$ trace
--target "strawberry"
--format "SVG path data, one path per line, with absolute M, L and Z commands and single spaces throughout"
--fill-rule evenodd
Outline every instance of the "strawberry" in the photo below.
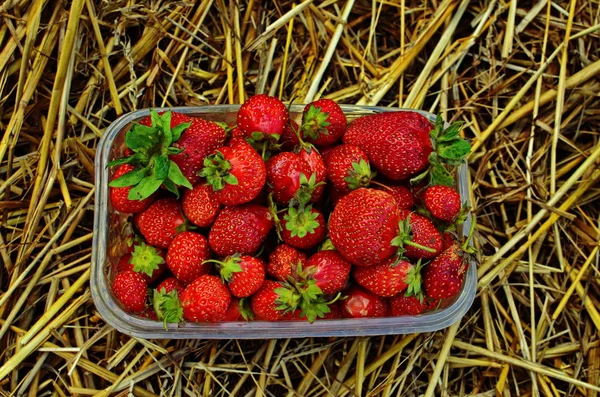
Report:
M 315 203 L 321 200 L 326 183 L 326 167 L 323 159 L 317 150 L 311 145 L 306 145 L 305 143 L 299 151 L 299 156 L 309 165 L 311 177 L 314 175 L 314 185 L 310 201 Z
M 279 297 L 275 290 L 283 286 L 280 282 L 265 280 L 261 288 L 251 296 L 251 309 L 257 320 L 270 321 L 279 321 L 283 319 L 285 315 L 284 309 L 277 308 L 281 305 L 278 301 Z
M 325 313 L 322 319 L 323 320 L 325 320 L 342 319 L 343 317 L 342 309 L 340 304 L 339 301 L 337 301 L 329 305 L 329 313 Z
M 351 264 L 342 257 L 337 251 L 329 250 L 320 251 L 311 256 L 306 263 L 305 267 L 305 271 L 311 274 L 312 278 L 316 281 L 316 285 L 320 288 L 323 294 L 334 294 L 339 292 L 346 286 L 349 276 L 351 268 Z
M 164 280 L 156 287 L 156 291 L 164 293 L 169 293 L 175 291 L 179 297 L 181 295 L 185 289 L 185 285 L 181 281 L 174 277 L 169 277 Z
M 177 235 L 169 245 L 166 258 L 167 265 L 176 278 L 185 284 L 189 284 L 198 277 L 210 271 L 210 265 L 205 263 L 210 257 L 210 251 L 206 238 L 201 234 L 189 231 L 184 231 Z
M 457 242 L 457 239 L 453 233 L 449 231 L 446 231 L 442 233 L 442 247 L 441 251 L 444 251 L 452 245 Z
M 143 318 L 149 319 L 154 321 L 158 321 L 158 317 L 153 307 L 147 306 L 142 312 L 138 313 L 139 316 Z
M 354 269 L 353 276 L 358 284 L 376 295 L 384 297 L 390 297 L 398 294 L 408 288 L 407 294 L 420 294 L 421 284 L 420 264 L 415 266 L 407 261 L 403 260 L 398 261 L 396 257 L 391 257 L 378 264 L 367 267 L 358 267 Z
M 210 229 L 208 239 L 211 249 L 220 256 L 226 256 L 236 254 L 253 255 L 260 247 L 265 240 L 273 225 L 273 217 L 268 208 L 255 204 L 246 204 L 244 205 L 223 208 Z
M 305 105 L 302 122 L 302 135 L 306 141 L 314 144 L 319 147 L 324 147 L 332 145 L 340 139 L 346 130 L 347 121 L 344 113 L 338 104 L 334 100 L 323 98 Z
M 410 210 L 414 208 L 415 204 L 415 196 L 408 187 L 401 185 L 382 185 L 374 188 L 378 189 L 383 190 L 391 194 L 395 199 L 397 203 L 399 209 L 403 210 Z
M 192 283 L 188 285 L 180 298 L 183 311 L 183 318 L 188 321 L 201 322 L 217 322 L 222 321 L 229 307 L 231 299 L 231 295 L 227 287 L 218 276 L 204 274 L 195 279 Z
M 154 202 L 145 210 L 134 215 L 134 223 L 148 244 L 161 248 L 167 248 L 175 236 L 185 225 L 185 219 L 182 214 L 180 202 L 174 198 L 160 199 Z
M 238 298 L 232 297 L 228 308 L 223 319 L 220 321 L 227 322 L 233 322 L 240 321 L 243 319 L 240 308 L 240 301 Z
M 124 187 L 110 187 L 109 193 L 110 195 L 110 202 L 115 210 L 124 213 L 136 213 L 145 210 L 155 199 L 155 195 L 151 195 L 143 200 L 129 199 L 129 193 L 132 187 L 130 186 L 126 186 Z M 130 164 L 122 164 L 116 170 L 111 180 L 115 180 L 127 173 L 133 171 L 135 167 Z
M 443 221 L 451 222 L 460 214 L 461 208 L 461 199 L 459 193 L 454 189 L 448 186 L 440 185 L 428 187 L 423 194 L 423 201 L 426 208 L 434 217 Z
M 214 153 L 206 157 L 204 161 L 204 167 L 200 173 L 212 187 L 215 193 L 215 198 L 223 205 L 237 205 L 249 202 L 258 196 L 266 180 L 266 169 L 264 161 L 254 148 L 241 138 L 230 139 L 229 145 L 221 147 Z
M 399 235 L 392 241 L 392 245 L 398 247 L 398 255 L 417 259 L 422 258 L 430 259 L 435 257 L 441 252 L 442 244 L 442 239 L 440 233 L 429 219 L 423 216 L 407 210 L 400 210 Z
M 299 125 L 293 119 L 289 119 L 288 123 L 285 126 L 279 141 L 281 151 L 292 151 L 300 142 L 298 135 L 301 133 Z
M 148 296 L 146 280 L 144 278 L 141 274 L 130 270 L 119 273 L 116 275 L 112 285 L 112 290 L 116 298 L 124 307 L 126 311 L 133 313 L 138 313 L 143 311 L 146 307 L 146 303 Z
M 277 98 L 263 94 L 259 94 L 251 97 L 242 104 L 237 113 L 237 126 L 244 132 L 245 136 L 257 140 L 268 138 L 269 140 L 278 141 L 288 121 L 289 117 L 287 107 Z
M 470 257 L 469 253 L 458 244 L 454 244 L 444 251 L 431 261 L 425 268 L 423 274 L 423 286 L 427 296 L 434 299 L 444 299 L 453 297 L 459 292 L 462 286 Z
M 294 207 L 289 208 L 281 223 L 281 235 L 284 242 L 293 247 L 300 249 L 309 249 L 314 247 L 324 240 L 326 233 L 326 223 L 323 214 L 318 210 L 310 205 L 301 210 Z
M 167 323 L 175 323 L 179 322 L 183 314 L 183 309 L 181 305 L 180 299 L 185 289 L 184 284 L 176 278 L 172 277 L 169 277 L 159 284 L 154 291 L 153 300 L 153 305 L 154 311 L 158 320 L 162 320 L 166 329 L 168 329 Z
M 458 135 L 461 127 L 461 123 L 455 123 L 446 130 L 440 116 L 434 126 L 420 113 L 412 111 L 380 113 L 361 117 L 350 123 L 343 138 L 343 142 L 357 145 L 366 152 L 372 164 L 380 173 L 395 181 L 411 179 L 416 182 L 428 176 L 432 184 L 454 185 L 454 179 L 445 168 L 443 164 L 456 165 L 462 163 L 465 157 L 470 152 L 470 144 Z
M 287 281 L 292 274 L 292 269 L 299 265 L 305 265 L 307 258 L 306 254 L 286 244 L 280 244 L 269 254 L 269 261 L 266 268 L 267 273 L 272 276 L 281 281 Z
M 334 208 L 329 220 L 329 236 L 335 248 L 348 260 L 356 266 L 367 266 L 376 264 L 386 259 L 395 253 L 396 249 L 391 243 L 398 233 L 399 211 L 393 197 L 386 192 L 369 188 L 359 188 L 342 197 Z
M 204 183 L 200 183 L 195 185 L 194 185 L 192 190 L 186 190 L 183 195 L 182 202 L 182 210 L 186 217 L 194 224 L 200 227 L 209 227 L 214 221 L 221 207 L 221 205 L 216 198 L 211 186 Z
M 296 153 L 290 152 L 282 152 L 268 159 L 266 166 L 268 190 L 272 193 L 275 201 L 281 204 L 287 204 L 293 199 L 307 203 L 312 197 L 315 182 L 309 183 L 311 179 L 316 180 L 316 174 L 313 179 L 310 165 Z
M 425 298 L 413 295 L 407 296 L 404 294 L 399 294 L 389 299 L 390 305 L 390 316 L 414 315 L 418 315 L 428 310 L 435 308 L 439 302 L 439 300 Z
M 341 303 L 343 316 L 349 318 L 386 317 L 389 313 L 389 304 L 385 298 L 380 297 L 365 290 L 360 287 L 354 286 L 345 291 L 346 298 Z
M 369 160 L 365 152 L 359 146 L 347 144 L 343 144 L 333 148 L 328 154 L 327 159 L 327 169 L 326 167 L 327 176 L 337 190 L 345 194 L 360 187 L 365 187 L 369 186 L 373 174 L 370 169 Z
M 246 255 L 241 255 L 235 254 L 229 256 L 221 261 L 215 260 L 206 261 L 217 264 L 217 270 L 223 281 L 227 283 L 229 289 L 234 297 L 241 298 L 248 297 L 258 290 L 263 284 L 265 277 L 265 264 L 261 259 Z
M 131 270 L 142 274 L 148 284 L 152 284 L 163 274 L 167 267 L 165 260 L 165 256 L 163 251 L 147 244 L 141 242 L 133 246 L 133 251 L 125 254 L 121 257 L 116 267 L 116 272 L 119 273 L 124 271 Z
M 230 304 L 226 312 L 225 317 L 220 321 L 227 322 L 232 322 L 245 320 L 246 321 L 253 320 L 254 316 L 249 307 L 248 306 L 248 299 L 246 298 L 239 299 L 232 296 Z

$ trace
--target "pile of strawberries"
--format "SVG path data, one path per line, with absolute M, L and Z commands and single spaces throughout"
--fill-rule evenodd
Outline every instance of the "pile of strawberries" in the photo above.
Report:
M 289 117 L 288 108 L 277 98 L 258 94 L 248 99 L 239 109 L 235 126 L 174 112 L 154 113 L 132 125 L 125 135 L 125 156 L 111 162 L 110 203 L 115 211 L 131 215 L 132 232 L 127 251 L 111 268 L 112 293 L 126 311 L 168 323 L 191 322 L 308 320 L 415 315 L 442 307 L 460 292 L 471 255 L 467 240 L 459 241 L 456 234 L 468 212 L 455 188 L 454 171 L 470 151 L 470 144 L 459 135 L 460 123 L 446 128 L 440 117 L 435 124 L 416 111 L 376 113 L 359 117 L 349 123 L 339 105 L 328 98 L 315 101 L 305 106 L 300 125 Z

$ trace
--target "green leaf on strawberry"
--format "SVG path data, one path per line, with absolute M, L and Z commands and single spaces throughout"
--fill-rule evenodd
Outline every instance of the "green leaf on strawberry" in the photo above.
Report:
M 314 233 L 316 229 L 320 226 L 320 223 L 316 220 L 320 213 L 312 212 L 312 206 L 310 205 L 305 208 L 300 210 L 294 207 L 290 207 L 284 218 L 286 222 L 285 227 L 290 232 L 292 237 L 304 238 L 308 233 Z
M 352 162 L 352 169 L 348 171 L 348 176 L 343 179 L 348 183 L 348 187 L 352 190 L 358 189 L 360 187 L 365 187 L 369 186 L 371 179 L 376 175 L 371 170 L 369 163 L 362 159 L 361 158 L 360 162 Z
M 168 323 L 178 323 L 182 321 L 183 315 L 183 309 L 176 290 L 166 293 L 164 288 L 160 291 L 154 289 L 153 300 L 153 306 L 159 320 L 163 321 L 165 329 L 168 329 Z
M 165 263 L 165 259 L 160 254 L 159 250 L 152 246 L 148 245 L 141 241 L 139 244 L 135 245 L 130 262 L 134 266 L 133 270 L 140 273 L 143 273 L 151 277 L 154 271 L 158 269 L 161 264 Z
M 304 116 L 303 123 L 301 129 L 305 138 L 316 140 L 319 136 L 319 132 L 325 135 L 329 134 L 327 127 L 331 124 L 328 120 L 329 116 L 329 112 L 323 112 L 320 107 L 312 106 L 312 104 Z
M 424 298 L 422 287 L 422 279 L 421 272 L 422 266 L 421 259 L 419 259 L 416 265 L 409 271 L 407 275 L 406 282 L 408 286 L 404 296 L 414 296 L 418 298 L 422 302 Z
M 116 179 L 112 180 L 109 184 L 110 187 L 125 187 L 134 185 L 138 183 L 145 177 L 149 170 L 146 168 L 138 168 L 128 172 Z
M 191 184 L 181 171 L 178 165 L 169 158 L 169 156 L 181 153 L 182 149 L 171 146 L 191 124 L 187 123 L 182 123 L 171 128 L 172 112 L 168 111 L 160 115 L 151 108 L 150 112 L 151 126 L 134 123 L 125 136 L 125 145 L 135 153 L 130 156 L 110 162 L 109 167 L 124 164 L 131 164 L 135 166 L 133 173 L 122 180 L 113 183 L 112 187 L 123 187 L 119 184 L 128 183 L 123 186 L 132 186 L 128 196 L 128 200 L 142 200 L 150 196 L 164 184 L 168 190 L 178 195 L 176 186 L 183 186 L 192 190 Z
M 215 151 L 217 152 L 205 158 L 204 162 L 204 166 L 199 175 L 206 178 L 207 183 L 211 185 L 214 191 L 222 190 L 225 186 L 225 184 L 236 185 L 238 184 L 238 180 L 234 175 L 229 172 L 231 169 L 231 164 L 220 151 Z

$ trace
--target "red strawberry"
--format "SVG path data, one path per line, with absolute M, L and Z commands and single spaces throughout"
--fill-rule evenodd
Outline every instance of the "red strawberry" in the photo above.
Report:
M 361 147 L 367 154 L 371 162 L 380 173 L 393 180 L 404 180 L 412 177 L 414 183 L 428 177 L 431 185 L 443 184 L 448 185 L 454 185 L 454 179 L 446 169 L 444 164 L 455 165 L 462 163 L 465 157 L 470 151 L 470 144 L 458 135 L 462 124 L 456 123 L 445 129 L 443 121 L 439 115 L 434 126 L 422 115 L 413 111 L 402 111 L 400 112 L 388 112 L 364 116 L 353 121 L 348 127 L 343 139 L 344 143 L 350 143 Z
M 142 312 L 146 307 L 146 302 L 148 297 L 147 288 L 147 284 L 143 276 L 139 273 L 132 271 L 126 271 L 116 275 L 112 285 L 112 290 L 117 300 L 122 303 L 124 307 L 128 312 L 135 313 Z
M 239 138 L 230 139 L 229 146 L 222 146 L 214 153 L 205 158 L 203 168 L 200 175 L 206 177 L 207 183 L 211 185 L 215 193 L 215 198 L 224 205 L 237 205 L 249 202 L 258 196 L 266 180 L 266 170 L 265 163 L 255 149 L 244 140 Z
M 279 296 L 275 290 L 281 288 L 282 284 L 275 281 L 265 280 L 261 288 L 251 296 L 251 309 L 257 320 L 270 321 L 279 321 L 283 319 L 285 315 L 284 309 L 278 309 L 280 303 L 278 302 Z
M 209 233 L 208 239 L 211 249 L 220 256 L 225 256 L 232 255 L 236 253 L 249 255 L 253 255 L 260 247 L 265 240 L 273 225 L 273 218 L 268 208 L 254 204 L 246 204 L 240 206 L 226 207 L 220 212 L 212 226 Z
M 245 136 L 258 140 L 266 137 L 274 141 L 278 141 L 288 121 L 289 117 L 287 107 L 277 98 L 263 94 L 259 94 L 251 97 L 242 104 L 238 111 L 237 118 L 237 125 L 245 134 Z
M 240 128 L 236 126 L 237 127 L 232 128 L 229 133 L 231 138 L 245 138 L 245 134 L 244 133 Z
M 166 260 L 170 270 L 179 280 L 185 284 L 189 284 L 198 277 L 210 271 L 210 265 L 205 263 L 210 257 L 210 252 L 206 238 L 202 235 L 198 233 L 188 231 L 184 231 L 176 236 L 168 248 Z
M 222 321 L 229 307 L 231 299 L 231 295 L 228 289 L 218 276 L 204 274 L 194 280 L 185 290 L 180 298 L 183 311 L 183 318 L 188 321 L 201 322 L 217 322 Z
M 402 112 L 388 112 L 365 116 L 355 120 L 350 124 L 344 137 L 344 143 L 354 144 L 362 148 L 367 154 L 372 163 L 380 173 L 393 180 L 404 180 L 429 166 L 429 155 L 433 149 L 428 134 L 432 129 L 431 123 L 423 116 L 416 112 Z
M 300 249 L 309 249 L 314 247 L 324 240 L 326 235 L 326 223 L 322 213 L 318 210 L 310 205 L 301 210 L 291 206 L 281 222 L 281 235 L 284 242 L 293 247 Z
M 325 320 L 342 319 L 343 317 L 342 309 L 340 303 L 337 301 L 329 305 L 330 312 L 325 314 L 322 319 Z
M 373 266 L 357 268 L 354 269 L 353 276 L 357 283 L 371 292 L 379 296 L 386 297 L 390 297 L 396 295 L 409 288 L 408 294 L 416 294 L 420 293 L 421 287 L 420 265 L 416 266 L 404 260 L 400 260 L 396 263 L 397 257 L 390 257 L 382 262 Z
M 305 268 L 306 272 L 310 273 L 315 280 L 317 285 L 321 290 L 323 294 L 334 294 L 341 291 L 346 285 L 348 280 L 351 268 L 351 264 L 347 261 L 336 251 L 327 250 L 325 251 L 320 251 L 311 256 L 306 263 Z
M 379 317 L 386 317 L 389 313 L 389 303 L 383 298 L 369 292 L 359 287 L 354 286 L 348 289 L 345 293 L 348 296 L 341 302 L 343 317 L 356 318 Z
M 169 293 L 176 290 L 177 295 L 180 297 L 185 289 L 185 285 L 181 281 L 174 277 L 169 277 L 164 280 L 156 287 L 156 291 L 164 293 Z
M 403 293 L 390 298 L 390 316 L 414 315 L 418 315 L 437 306 L 439 300 L 421 299 L 417 296 L 413 295 L 407 296 Z
M 442 247 L 441 251 L 444 251 L 455 243 L 457 242 L 457 240 L 455 236 L 452 232 L 446 231 L 442 233 Z
M 290 118 L 283 131 L 279 142 L 281 151 L 292 151 L 296 146 L 300 144 L 300 141 L 297 134 L 300 134 L 301 132 L 299 125 L 293 120 Z
M 273 193 L 273 197 L 275 201 L 281 204 L 288 204 L 294 197 L 298 201 L 301 196 L 306 203 L 312 197 L 314 186 L 309 184 L 312 174 L 311 169 L 309 164 L 297 154 L 292 152 L 282 152 L 268 159 L 266 166 L 268 190 Z
M 149 307 L 148 305 L 142 312 L 138 314 L 140 317 L 150 319 L 150 320 L 157 321 L 158 319 L 158 317 L 153 307 Z
M 434 258 L 441 252 L 442 246 L 442 239 L 440 233 L 429 219 L 423 216 L 407 210 L 400 210 L 400 228 L 398 236 L 392 242 L 393 245 L 398 247 L 398 254 L 413 258 Z
M 292 274 L 292 268 L 296 268 L 300 264 L 305 265 L 307 258 L 306 254 L 286 244 L 279 244 L 270 254 L 266 270 L 268 274 L 281 281 L 287 281 Z
M 154 247 L 141 242 L 141 243 L 134 245 L 132 251 L 125 254 L 120 258 L 116 268 L 116 272 L 120 273 L 124 271 L 131 270 L 142 274 L 147 283 L 151 284 L 157 280 L 164 272 L 167 268 L 164 252 Z
M 174 198 L 166 198 L 158 200 L 153 203 L 145 210 L 134 215 L 134 223 L 149 245 L 161 248 L 167 248 L 184 223 L 186 222 L 182 214 L 180 202 Z
M 326 183 L 326 167 L 323 159 L 317 150 L 311 145 L 305 145 L 299 152 L 300 157 L 306 161 L 309 166 L 311 177 L 314 175 L 314 189 L 310 201 L 315 202 L 315 203 L 321 200 Z
M 367 266 L 376 264 L 386 259 L 395 253 L 396 249 L 391 243 L 398 233 L 399 211 L 393 197 L 385 192 L 368 188 L 359 188 L 342 197 L 334 208 L 329 220 L 329 236 L 335 248 L 348 260 L 356 266 Z
M 306 105 L 303 113 L 302 128 L 303 138 L 319 147 L 323 147 L 332 145 L 340 139 L 346 130 L 347 121 L 343 111 L 337 103 L 330 99 L 323 98 L 312 102 Z
M 240 298 L 248 297 L 258 290 L 263 284 L 265 277 L 265 264 L 261 259 L 246 255 L 240 255 L 237 254 L 229 256 L 222 261 L 212 260 L 208 261 L 217 264 L 217 269 L 224 282 L 226 282 L 233 296 Z
M 398 208 L 402 210 L 410 210 L 414 208 L 415 204 L 415 197 L 411 190 L 405 186 L 401 185 L 388 185 L 384 186 L 378 186 L 374 188 L 389 192 L 395 199 L 398 205 Z
M 426 295 L 434 299 L 444 299 L 453 297 L 461 290 L 464 279 L 464 276 L 468 267 L 469 254 L 458 244 L 454 244 L 436 257 L 425 267 L 423 274 L 423 285 Z
M 447 222 L 451 222 L 460 214 L 461 208 L 461 199 L 459 194 L 457 191 L 450 187 L 442 185 L 435 185 L 426 189 L 423 195 L 423 201 L 426 208 L 434 217 Z
M 182 201 L 182 208 L 185 215 L 192 223 L 200 227 L 209 227 L 214 221 L 217 215 L 221 205 L 216 198 L 211 186 L 203 183 L 195 184 L 192 190 L 185 190 Z
M 111 204 L 115 210 L 124 213 L 136 213 L 145 210 L 155 199 L 154 194 L 142 200 L 132 200 L 128 198 L 132 186 L 126 186 L 124 187 L 110 187 L 109 191 Z M 127 173 L 134 170 L 134 166 L 130 164 L 122 164 L 117 169 L 111 180 L 115 180 Z
M 172 147 L 180 149 L 180 153 L 170 155 L 170 159 L 178 165 L 182 173 L 192 185 L 197 183 L 200 179 L 198 173 L 203 167 L 204 158 L 218 148 L 224 145 L 227 135 L 225 129 L 215 122 L 204 119 L 200 117 L 191 117 L 184 115 L 180 115 L 174 112 L 171 119 L 171 129 L 179 124 L 189 122 L 191 123 L 187 129 L 181 134 L 180 138 L 173 143 Z M 143 124 L 145 120 L 141 120 L 139 124 Z
M 365 187 L 369 186 L 373 174 L 370 169 L 369 160 L 365 152 L 356 145 L 343 144 L 333 148 L 328 154 L 327 159 L 327 176 L 337 190 L 345 194 L 360 187 Z
M 238 298 L 232 297 L 231 300 L 230 304 L 227 310 L 223 319 L 221 320 L 224 322 L 230 322 L 241 321 L 243 318 L 240 307 L 240 301 Z

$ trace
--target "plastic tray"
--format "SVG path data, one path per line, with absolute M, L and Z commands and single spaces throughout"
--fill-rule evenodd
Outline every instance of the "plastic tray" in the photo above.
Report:
M 362 336 L 429 332 L 446 328 L 464 316 L 472 304 L 476 293 L 476 264 L 471 263 L 466 274 L 462 290 L 452 303 L 440 310 L 416 316 L 329 320 L 318 320 L 312 324 L 302 321 L 267 322 L 263 321 L 239 322 L 228 322 L 209 324 L 170 324 L 166 330 L 162 323 L 127 313 L 119 306 L 112 294 L 109 283 L 110 267 L 124 253 L 126 246 L 122 233 L 127 216 L 113 211 L 108 198 L 108 183 L 111 170 L 105 165 L 124 152 L 124 136 L 131 123 L 149 115 L 149 108 L 124 114 L 107 128 L 97 148 L 95 167 L 95 219 L 92 257 L 91 290 L 93 299 L 99 313 L 106 322 L 122 333 L 141 338 L 218 339 L 257 339 L 344 336 Z M 172 111 L 201 116 L 208 119 L 234 124 L 239 105 L 212 105 L 214 106 L 171 108 Z M 364 115 L 380 112 L 405 111 L 409 109 L 342 105 L 348 120 Z M 467 165 L 458 168 L 458 188 L 463 202 L 470 204 Z M 305 105 L 291 105 L 290 117 L 298 119 Z M 470 215 L 460 232 L 463 236 L 468 232 L 471 220 Z M 435 115 L 420 111 L 427 118 L 434 121 Z

